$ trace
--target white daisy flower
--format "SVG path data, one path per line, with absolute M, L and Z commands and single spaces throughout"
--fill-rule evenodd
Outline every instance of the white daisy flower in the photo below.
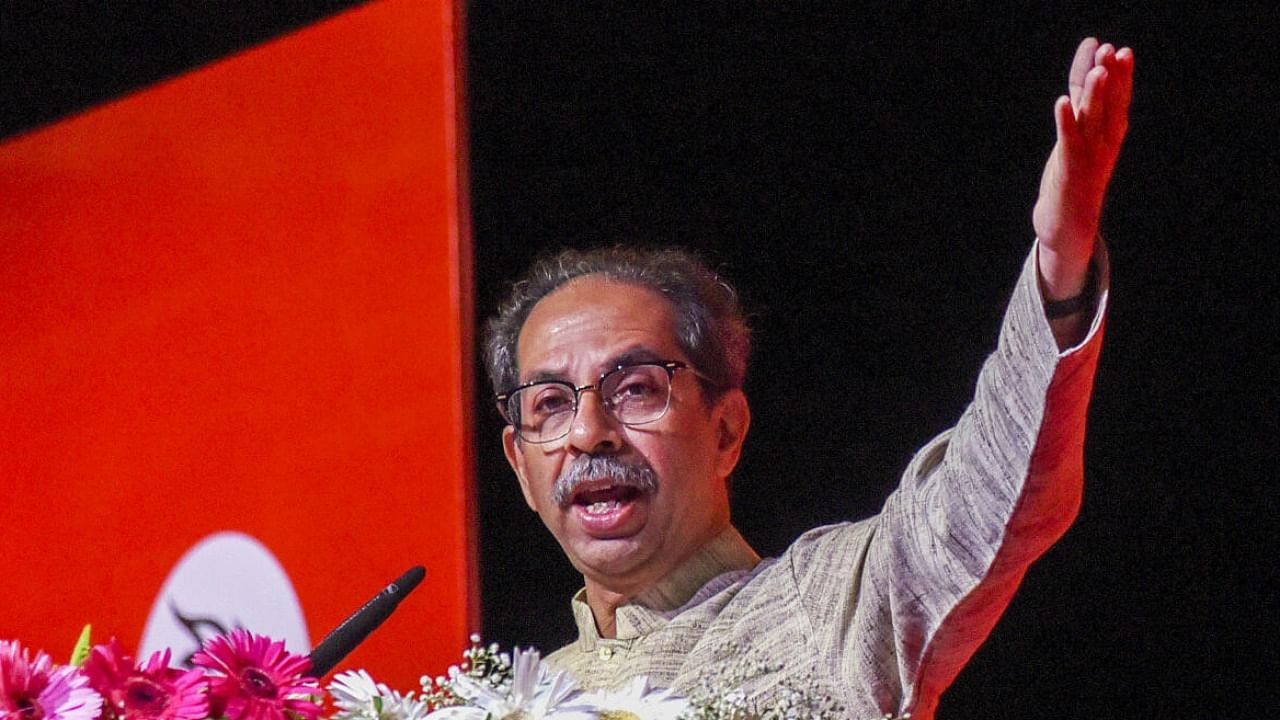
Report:
M 465 675 L 455 675 L 451 681 L 451 690 L 465 701 L 467 705 L 442 708 L 427 715 L 427 720 L 545 720 L 554 716 L 554 720 L 594 720 L 596 714 L 572 700 L 580 694 L 565 672 L 550 673 L 540 662 L 540 654 L 534 649 L 515 650 L 512 666 L 512 679 L 509 688 L 499 689 L 482 684 Z
M 649 687 L 648 678 L 641 676 L 634 679 L 620 690 L 592 692 L 582 696 L 575 702 L 593 707 L 601 720 L 676 720 L 690 709 L 689 702 L 669 689 L 657 689 Z
M 403 695 L 381 683 L 377 683 L 365 670 L 351 670 L 336 675 L 328 688 L 339 711 L 333 715 L 333 720 L 425 720 L 429 709 L 425 700 L 414 698 L 414 692 Z

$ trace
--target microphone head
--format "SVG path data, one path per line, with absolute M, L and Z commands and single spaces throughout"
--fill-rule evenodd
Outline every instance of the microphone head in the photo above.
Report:
M 417 565 L 409 569 L 387 587 L 387 592 L 397 593 L 401 598 L 416 588 L 422 581 L 425 577 L 425 566 Z

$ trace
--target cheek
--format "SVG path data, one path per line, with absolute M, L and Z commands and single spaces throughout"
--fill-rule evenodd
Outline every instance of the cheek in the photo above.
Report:
M 638 443 L 636 448 L 646 459 L 657 474 L 661 482 L 679 490 L 683 493 L 689 493 L 692 485 L 703 481 L 713 473 L 714 455 L 710 448 L 698 437 L 691 434 L 674 432 L 652 438 L 653 442 L 645 444 Z
M 561 462 L 559 458 L 546 455 L 536 450 L 525 455 L 525 472 L 529 487 L 540 510 L 545 506 L 550 504 L 550 496 L 556 480 L 559 474 Z

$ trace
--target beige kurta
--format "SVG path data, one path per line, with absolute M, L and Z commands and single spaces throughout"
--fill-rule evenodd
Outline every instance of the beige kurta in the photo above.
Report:
M 653 684 L 695 694 L 701 682 L 742 687 L 750 697 L 765 700 L 788 688 L 835 699 L 849 718 L 877 718 L 886 713 L 909 713 L 917 720 L 932 717 L 939 696 L 984 639 L 1008 603 L 1029 564 L 1065 531 L 1078 510 L 1082 483 L 1085 416 L 1101 341 L 1108 286 L 1105 254 L 1101 249 L 1098 308 L 1085 341 L 1060 353 L 1045 319 L 1032 251 L 1015 288 L 995 351 L 984 363 L 973 400 L 956 426 L 919 450 L 880 513 L 863 521 L 822 527 L 804 534 L 778 558 L 761 561 L 735 529 L 728 529 L 660 583 L 617 610 L 617 639 L 601 639 L 582 591 L 572 601 L 580 638 L 548 657 L 553 666 L 570 671 L 585 688 L 613 688 L 638 675 L 647 675 Z

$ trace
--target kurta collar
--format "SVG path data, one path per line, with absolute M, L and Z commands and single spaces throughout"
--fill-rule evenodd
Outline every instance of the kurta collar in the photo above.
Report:
M 730 574 L 734 577 L 752 569 L 760 562 L 760 558 L 736 529 L 730 525 L 659 582 L 618 608 L 616 619 L 618 640 L 630 640 L 663 626 L 678 610 L 703 593 L 698 592 L 718 578 Z M 586 601 L 586 593 L 584 587 L 574 596 L 572 604 L 579 635 L 579 642 L 585 650 L 593 650 L 599 637 L 593 613 Z

